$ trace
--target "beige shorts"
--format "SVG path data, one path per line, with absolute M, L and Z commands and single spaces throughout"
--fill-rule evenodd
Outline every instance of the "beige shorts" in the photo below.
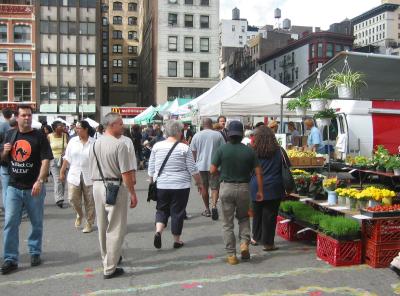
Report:
M 219 190 L 219 186 L 220 184 L 219 179 L 219 175 L 211 175 L 209 171 L 200 171 L 200 173 L 203 184 L 206 188 L 210 188 L 212 190 Z

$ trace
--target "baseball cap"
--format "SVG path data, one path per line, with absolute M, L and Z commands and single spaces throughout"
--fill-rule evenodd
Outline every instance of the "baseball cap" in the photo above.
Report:
M 230 136 L 243 136 L 243 124 L 239 121 L 235 120 L 230 122 L 229 122 L 227 135 Z

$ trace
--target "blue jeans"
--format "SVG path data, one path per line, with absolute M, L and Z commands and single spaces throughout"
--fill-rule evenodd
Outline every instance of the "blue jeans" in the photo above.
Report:
M 32 230 L 28 238 L 28 243 L 29 253 L 32 255 L 40 255 L 42 250 L 43 220 L 44 204 L 44 200 L 46 193 L 44 185 L 39 195 L 33 197 L 31 194 L 31 189 L 22 190 L 9 186 L 7 190 L 7 194 L 5 210 L 5 219 L 3 237 L 4 248 L 3 252 L 4 256 L 4 261 L 10 261 L 18 263 L 19 247 L 19 228 L 21 221 L 23 205 L 26 209 L 31 222 Z
M 5 205 L 7 189 L 10 177 L 8 169 L 8 167 L 4 166 L 0 166 L 1 183 L 2 187 L 2 196 L 3 206 L 5 209 Z

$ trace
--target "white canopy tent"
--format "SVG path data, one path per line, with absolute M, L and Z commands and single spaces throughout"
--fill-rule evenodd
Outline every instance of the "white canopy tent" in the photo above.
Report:
M 48 123 L 50 125 L 54 124 L 53 123 L 53 122 L 57 121 L 61 122 L 66 125 L 68 126 L 71 124 L 69 123 L 65 120 L 61 118 L 56 118 L 53 120 L 49 120 Z
M 216 103 L 200 107 L 200 116 L 217 116 L 222 114 L 229 116 L 257 116 L 276 115 L 280 114 L 281 96 L 290 89 L 279 82 L 260 70 L 259 70 L 245 81 L 242 83 L 240 88 L 233 94 Z
M 92 128 L 97 128 L 99 125 L 99 123 L 89 118 L 86 118 L 83 120 L 87 121 Z
M 237 91 L 241 87 L 240 83 L 239 83 L 228 76 L 201 95 L 188 103 L 181 106 L 174 114 L 179 115 L 189 114 L 188 113 L 194 110 L 199 110 L 203 106 L 213 103 L 217 102 L 231 95 Z

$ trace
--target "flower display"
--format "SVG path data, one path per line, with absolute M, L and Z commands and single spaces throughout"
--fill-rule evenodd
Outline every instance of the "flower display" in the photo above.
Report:
M 295 170 L 291 170 L 292 174 L 295 175 L 305 175 L 309 176 L 311 174 L 308 172 L 303 170 L 297 169 L 293 169 Z
M 344 187 L 345 185 L 345 183 L 341 180 L 340 180 L 336 177 L 332 178 L 326 178 L 323 182 L 323 186 L 326 190 L 330 191 L 334 191 L 338 188 Z
M 377 201 L 382 201 L 382 199 L 391 199 L 396 196 L 396 192 L 386 189 L 380 189 L 373 186 L 370 186 L 355 195 L 357 199 L 369 199 Z
M 343 197 L 357 198 L 356 197 L 357 195 L 360 191 L 354 188 L 337 188 L 335 191 L 337 192 L 338 196 Z

